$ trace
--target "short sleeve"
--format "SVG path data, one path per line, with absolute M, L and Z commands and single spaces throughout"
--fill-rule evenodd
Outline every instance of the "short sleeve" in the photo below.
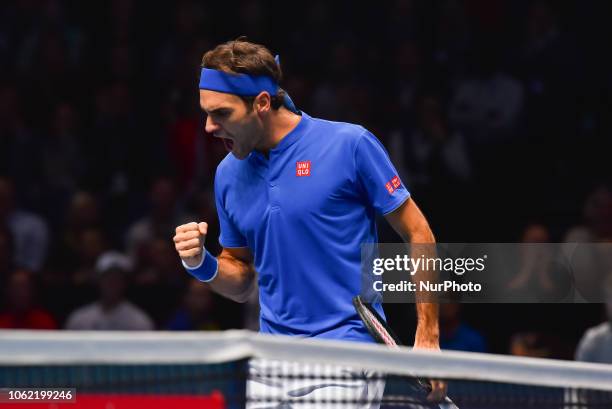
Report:
M 367 200 L 377 212 L 384 215 L 395 210 L 409 198 L 410 194 L 399 178 L 397 171 L 391 162 L 389 156 L 381 142 L 370 132 L 366 131 L 360 136 L 355 148 L 354 158 L 358 181 L 367 197 Z
M 215 201 L 220 227 L 220 233 L 219 242 L 222 247 L 230 248 L 247 247 L 247 240 L 240 232 L 230 218 L 224 206 L 223 194 L 217 182 L 218 178 L 215 177 L 214 189 L 215 193 Z

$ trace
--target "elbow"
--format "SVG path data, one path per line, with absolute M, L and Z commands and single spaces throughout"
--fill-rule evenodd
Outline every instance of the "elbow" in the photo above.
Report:
M 244 290 L 238 293 L 227 296 L 234 301 L 240 303 L 245 303 L 249 301 L 253 294 L 256 287 L 254 278 L 250 278 Z
M 244 292 L 240 294 L 237 294 L 229 296 L 230 299 L 238 303 L 245 303 L 250 299 L 253 292 L 251 288 L 250 290 Z
M 239 295 L 232 296 L 229 298 L 238 303 L 244 304 L 245 303 L 249 300 L 250 296 L 250 294 L 241 294 Z

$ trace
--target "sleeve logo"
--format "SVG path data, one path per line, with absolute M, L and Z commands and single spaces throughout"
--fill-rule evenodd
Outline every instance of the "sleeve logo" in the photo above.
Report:
M 298 161 L 296 164 L 296 176 L 301 177 L 306 176 L 310 176 L 311 174 L 311 161 Z
M 389 193 L 389 194 L 393 194 L 395 190 L 399 188 L 401 186 L 401 182 L 398 176 L 396 174 L 390 181 L 385 184 L 385 187 Z
M 391 182 L 393 186 L 395 189 L 399 188 L 401 184 L 400 180 L 398 176 L 394 176 L 391 180 Z

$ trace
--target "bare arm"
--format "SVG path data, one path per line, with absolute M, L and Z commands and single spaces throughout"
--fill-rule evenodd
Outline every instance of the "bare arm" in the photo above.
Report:
M 405 242 L 413 244 L 435 244 L 435 238 L 426 219 L 414 201 L 410 197 L 407 201 L 394 211 L 386 215 L 386 219 Z M 416 306 L 417 314 L 417 327 L 415 337 L 414 348 L 418 348 L 439 350 L 438 304 L 429 302 L 418 302 L 418 293 Z M 440 401 L 446 396 L 447 386 L 444 381 L 436 380 L 430 380 L 432 390 L 428 396 L 428 400 L 433 401 Z M 419 252 L 419 256 L 423 251 L 436 253 L 434 249 L 429 249 L 428 246 L 423 246 Z M 412 257 L 418 257 L 418 255 L 413 254 Z
M 246 302 L 254 288 L 256 274 L 252 261 L 252 256 L 249 249 L 245 247 L 243 248 L 224 248 L 218 257 L 218 276 L 210 283 L 213 290 L 226 297 L 238 302 Z
M 427 221 L 422 213 L 416 204 L 412 199 L 408 199 L 407 201 L 394 211 L 386 215 L 387 220 L 404 241 L 408 243 L 419 244 L 435 243 L 435 239 Z M 417 326 L 414 346 L 418 348 L 439 349 L 438 304 L 427 302 L 416 302 L 417 316 Z
M 213 290 L 226 297 L 238 302 L 245 302 L 254 288 L 255 276 L 252 255 L 247 247 L 241 248 L 224 248 L 218 258 L 218 268 L 216 277 L 210 283 Z M 191 223 L 178 226 L 174 237 L 175 247 L 179 255 L 187 266 L 196 267 L 202 263 L 204 252 L 204 244 L 207 232 L 207 223 Z

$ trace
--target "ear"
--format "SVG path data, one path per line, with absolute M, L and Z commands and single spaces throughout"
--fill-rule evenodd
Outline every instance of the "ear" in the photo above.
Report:
M 254 101 L 254 109 L 255 109 L 257 113 L 266 113 L 270 111 L 271 107 L 271 97 L 269 93 L 265 91 L 264 91 L 259 94 L 256 97 Z

